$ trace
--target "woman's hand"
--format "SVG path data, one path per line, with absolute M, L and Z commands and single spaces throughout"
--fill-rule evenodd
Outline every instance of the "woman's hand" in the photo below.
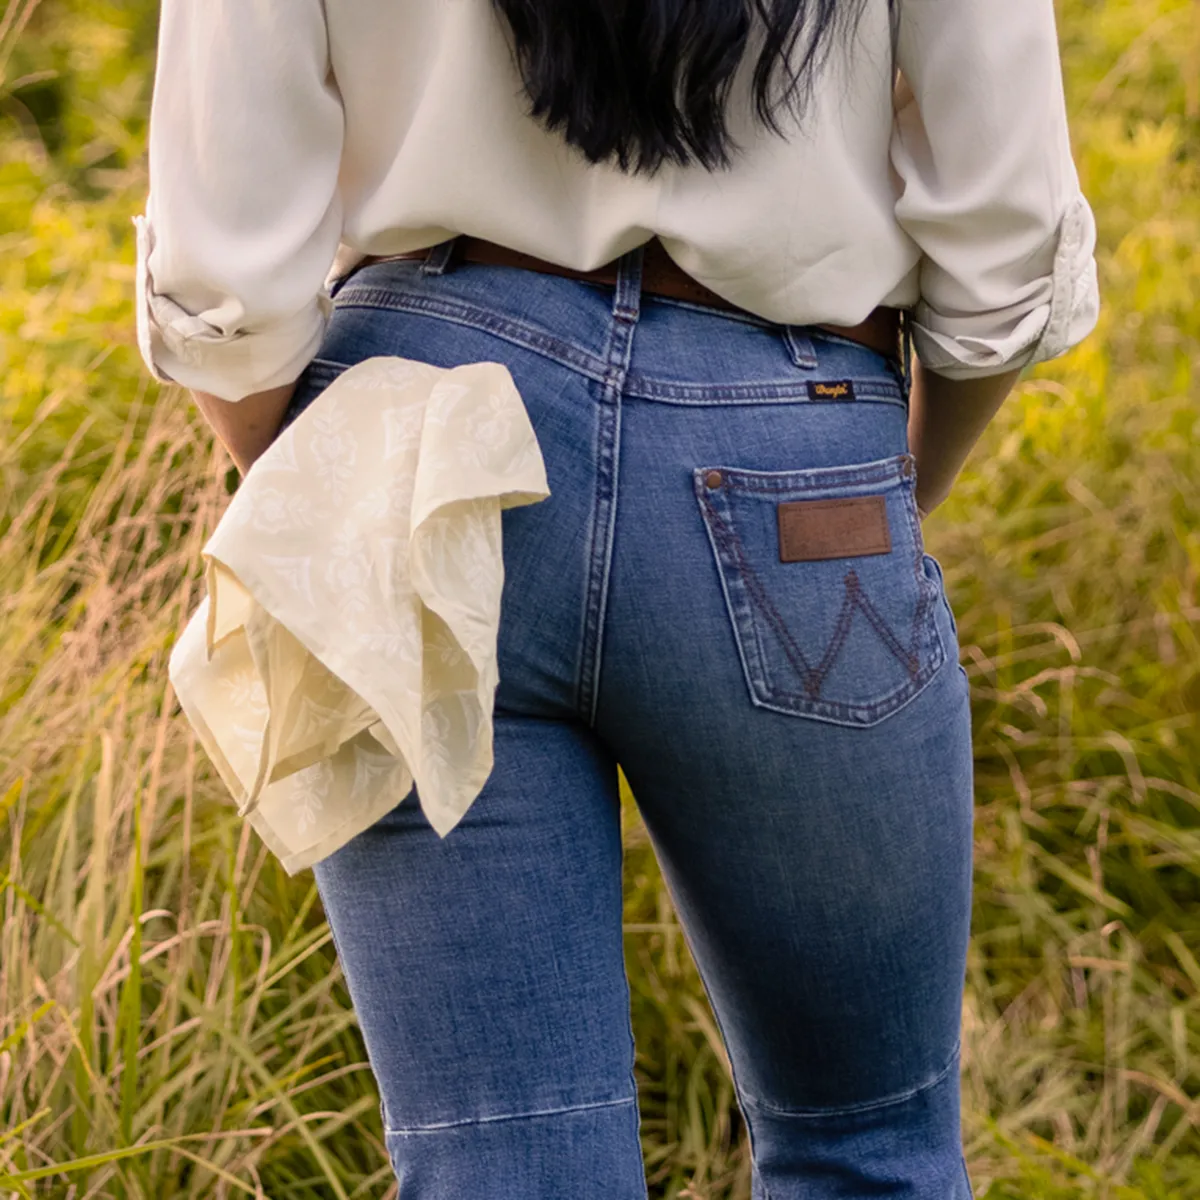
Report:
M 294 393 L 297 380 L 279 387 L 248 395 L 240 400 L 231 402 L 205 392 L 191 391 L 192 397 L 244 476 L 256 458 L 262 454 L 278 434 L 283 417 Z

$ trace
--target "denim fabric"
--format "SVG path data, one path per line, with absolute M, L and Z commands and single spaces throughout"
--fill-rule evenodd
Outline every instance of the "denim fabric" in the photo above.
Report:
M 617 288 L 514 269 L 449 262 L 444 246 L 424 260 L 371 263 L 336 284 L 333 322 L 289 409 L 289 421 L 342 370 L 372 355 L 399 355 L 445 366 L 492 359 L 510 367 L 542 447 L 552 496 L 539 504 L 505 511 L 494 772 L 472 808 L 444 841 L 429 827 L 411 793 L 385 818 L 313 868 L 378 1086 L 400 1200 L 628 1200 L 645 1196 L 623 935 L 618 762 L 625 769 L 726 1044 L 753 1151 L 753 1200 L 962 1200 L 971 1196 L 960 1140 L 959 1034 L 971 898 L 972 774 L 968 688 L 938 564 L 924 552 L 906 436 L 908 365 L 813 327 L 793 328 L 640 293 L 640 251 L 624 257 Z M 781 561 L 776 515 L 780 502 L 882 496 L 890 551 L 814 561 Z

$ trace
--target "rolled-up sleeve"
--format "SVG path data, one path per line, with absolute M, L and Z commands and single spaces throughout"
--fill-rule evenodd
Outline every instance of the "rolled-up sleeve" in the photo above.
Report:
M 1053 0 L 903 0 L 896 61 L 902 73 L 890 154 L 902 188 L 895 206 L 897 220 L 922 251 L 919 300 L 913 312 L 913 344 L 923 365 L 952 379 L 986 376 L 1055 357 L 1081 341 L 1098 323 L 1099 297 L 1095 259 L 1096 229 L 1092 211 L 1082 192 L 1071 152 Z
M 151 373 L 160 381 L 175 382 L 231 401 L 296 380 L 317 350 L 333 308 L 325 284 L 343 232 L 338 181 L 345 126 L 341 100 L 330 69 L 323 0 L 288 0 L 285 19 L 277 0 L 163 0 L 148 134 L 149 184 L 144 213 L 134 217 L 137 256 L 135 304 L 139 350 Z

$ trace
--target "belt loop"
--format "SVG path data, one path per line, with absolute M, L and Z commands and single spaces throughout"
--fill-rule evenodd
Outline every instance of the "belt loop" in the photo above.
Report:
M 613 310 L 614 318 L 631 323 L 636 323 L 640 315 L 643 270 L 644 262 L 644 246 L 638 246 L 624 254 L 617 262 L 617 279 Z
M 782 326 L 784 342 L 793 364 L 804 369 L 815 369 L 818 365 L 818 358 L 811 338 L 806 331 L 806 327 L 791 325 Z
M 420 270 L 423 275 L 430 275 L 439 276 L 444 273 L 451 260 L 457 240 L 456 236 L 432 247 L 421 265 Z

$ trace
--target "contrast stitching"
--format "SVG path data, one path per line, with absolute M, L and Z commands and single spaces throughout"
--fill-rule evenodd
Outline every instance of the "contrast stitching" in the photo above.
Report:
M 734 638 L 754 704 L 789 715 L 806 713 L 856 727 L 878 720 L 910 702 L 942 665 L 946 656 L 937 630 L 926 621 L 930 597 L 919 588 L 910 645 L 907 650 L 867 598 L 853 569 L 843 579 L 846 591 L 831 640 L 816 668 L 809 664 L 750 563 L 738 537 L 702 487 L 699 472 L 694 479 L 695 492 L 705 517 L 704 524 L 720 567 L 718 574 L 733 627 Z M 851 703 L 822 698 L 820 693 L 829 672 L 846 641 L 855 609 L 859 608 L 908 675 L 908 681 L 872 703 Z M 776 634 L 787 659 L 803 683 L 804 695 L 769 685 L 766 675 L 766 653 L 759 641 L 759 623 L 741 616 L 729 591 L 725 565 L 731 559 L 740 586 Z M 744 641 L 748 636 L 756 644 L 756 670 L 751 670 Z M 921 646 L 928 642 L 929 656 L 923 667 L 920 661 Z
M 739 631 L 740 622 L 736 610 L 738 604 L 731 592 L 731 584 L 738 585 L 744 590 L 744 583 L 738 578 L 731 580 L 721 564 L 721 547 L 718 542 L 717 523 L 704 518 L 702 511 L 702 523 L 709 541 L 716 563 L 715 573 L 725 600 L 733 642 L 740 660 L 753 704 L 759 704 L 757 688 L 765 688 L 765 651 L 756 625 L 751 624 L 750 631 L 753 635 L 753 645 L 748 647 Z M 704 497 L 700 489 L 701 485 L 697 475 L 694 479 L 694 488 L 698 501 L 703 505 Z M 752 667 L 749 656 L 752 649 L 756 658 Z
M 589 727 L 594 727 L 599 705 L 605 628 L 617 514 L 621 444 L 622 392 L 633 354 L 633 344 L 641 314 L 642 288 L 642 250 L 636 249 L 621 259 L 608 330 L 606 352 L 607 367 L 596 415 L 595 490 L 590 532 L 592 538 L 578 675 L 578 709 Z
M 872 463 L 843 467 L 781 472 L 758 472 L 715 464 L 714 468 L 744 491 L 749 493 L 769 494 L 785 491 L 805 492 L 834 487 L 871 484 L 895 484 L 901 479 L 910 456 L 900 455 Z
M 855 572 L 851 572 L 847 577 L 848 588 L 850 583 L 850 575 L 854 575 L 854 589 L 859 606 L 878 634 L 895 656 L 914 678 L 919 674 L 919 661 L 916 651 L 916 644 L 919 633 L 918 616 L 914 616 L 914 628 L 912 646 L 906 650 L 887 623 L 871 603 L 859 584 Z M 925 596 L 923 590 L 919 596 L 916 612 L 920 614 L 925 607 Z
M 714 530 L 719 540 L 741 570 L 748 590 L 759 605 L 778 637 L 787 658 L 801 679 L 809 699 L 818 701 L 826 678 L 849 636 L 854 609 L 860 608 L 885 645 L 915 681 L 920 676 L 920 665 L 916 650 L 916 638 L 920 629 L 914 619 L 914 644 L 907 650 L 865 595 L 856 572 L 850 569 L 844 577 L 845 594 L 832 638 L 820 663 L 815 668 L 810 665 L 750 562 L 736 533 L 728 526 L 707 496 L 701 495 L 701 501 L 715 522 Z M 922 591 L 918 603 L 918 611 L 925 609 L 925 596 Z
M 740 542 L 730 530 L 708 496 L 702 494 L 700 498 L 703 506 L 713 520 L 713 531 L 721 545 L 741 569 L 747 589 L 759 603 L 781 642 L 785 653 L 812 698 L 818 698 L 823 677 L 810 666 L 800 648 L 795 644 L 785 623 L 763 588 L 760 580 L 748 561 Z
M 961 1050 L 961 1039 L 958 1039 L 949 1059 L 933 1078 L 927 1082 L 880 1099 L 846 1106 L 787 1108 L 744 1094 L 740 1098 L 744 1104 L 774 1115 L 801 1118 L 820 1118 L 866 1112 L 903 1103 L 937 1086 L 956 1068 Z
M 429 316 L 466 326 L 511 342 L 578 371 L 598 382 L 605 382 L 607 375 L 607 363 L 562 340 L 529 325 L 462 302 L 443 299 L 436 300 L 397 293 L 390 289 L 349 286 L 340 294 L 337 307 L 383 308 Z
M 652 379 L 638 372 L 631 372 L 626 380 L 625 393 L 639 398 L 686 404 L 748 403 L 759 401 L 788 401 L 810 405 L 824 405 L 832 402 L 812 399 L 807 392 L 807 381 L 789 377 L 774 381 L 749 384 L 723 383 L 688 383 L 680 381 Z M 894 383 L 882 377 L 875 380 L 853 378 L 856 400 L 844 403 L 883 402 L 905 407 L 903 394 Z
M 413 1127 L 401 1128 L 389 1127 L 384 1131 L 389 1135 L 415 1135 L 439 1132 L 443 1130 L 492 1123 L 529 1119 L 634 1104 L 637 1100 L 636 1096 L 623 1099 L 568 1106 L 520 1113 L 491 1115 Z
M 704 314 L 726 320 L 731 320 L 769 330 L 779 328 L 779 324 L 743 310 L 733 311 L 702 303 L 656 293 L 643 292 L 643 307 L 652 303 L 684 308 Z
M 349 278 L 338 292 L 335 308 L 382 308 L 434 317 L 492 334 L 573 369 L 602 384 L 608 377 L 608 362 L 542 330 L 461 301 L 414 296 L 391 289 L 350 282 Z M 694 384 L 677 381 L 651 379 L 637 372 L 628 373 L 622 390 L 627 396 L 683 404 L 747 403 L 781 401 L 810 404 L 829 403 L 814 400 L 799 389 L 800 381 L 788 378 L 766 383 L 744 384 Z M 905 403 L 902 392 L 888 378 L 869 379 L 855 378 L 856 402 Z

